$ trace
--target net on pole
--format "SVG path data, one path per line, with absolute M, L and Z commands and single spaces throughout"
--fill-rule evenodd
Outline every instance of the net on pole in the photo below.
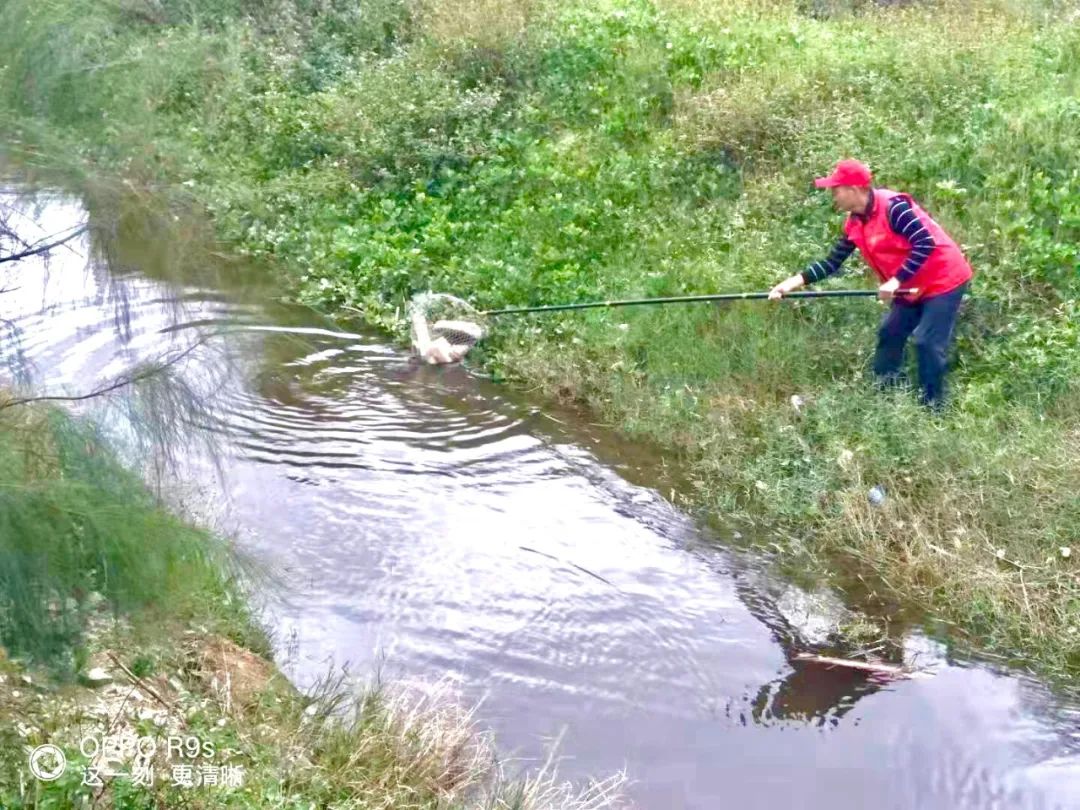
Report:
M 467 353 L 485 334 L 484 317 L 466 301 L 450 295 L 430 292 L 414 296 L 409 305 L 408 310 L 413 348 L 422 360 L 432 364 L 459 362 Z

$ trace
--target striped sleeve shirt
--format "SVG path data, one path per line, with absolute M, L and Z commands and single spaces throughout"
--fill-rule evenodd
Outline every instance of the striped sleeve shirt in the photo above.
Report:
M 901 284 L 909 281 L 926 261 L 935 247 L 935 243 L 929 231 L 905 198 L 898 196 L 889 201 L 888 220 L 893 231 L 907 240 L 911 246 L 911 251 L 896 275 Z M 846 237 L 840 237 L 827 258 L 813 263 L 802 274 L 804 283 L 809 284 L 822 280 L 838 272 L 844 262 L 856 248 L 855 243 Z

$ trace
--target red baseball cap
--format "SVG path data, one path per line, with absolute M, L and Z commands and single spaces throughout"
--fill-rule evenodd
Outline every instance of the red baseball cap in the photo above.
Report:
M 838 162 L 833 172 L 829 176 L 815 179 L 814 183 L 817 188 L 829 188 L 837 186 L 853 186 L 862 187 L 871 185 L 872 176 L 868 167 L 859 161 L 852 159 L 843 159 Z

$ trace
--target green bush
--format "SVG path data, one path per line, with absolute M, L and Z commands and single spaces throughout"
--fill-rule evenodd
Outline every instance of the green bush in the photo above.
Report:
M 237 571 L 227 548 L 166 512 L 136 477 L 117 462 L 92 426 L 55 412 L 33 413 L 29 419 L 0 411 L 0 642 L 10 653 L 70 667 L 88 616 L 104 605 L 133 616 L 144 611 L 179 618 L 197 613 L 209 616 L 216 607 L 232 605 L 224 612 L 242 615 L 234 575 Z

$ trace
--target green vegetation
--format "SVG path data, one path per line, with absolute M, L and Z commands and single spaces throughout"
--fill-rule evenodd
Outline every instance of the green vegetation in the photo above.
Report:
M 491 734 L 480 731 L 448 682 L 425 687 L 375 686 L 358 691 L 338 676 L 302 697 L 263 656 L 270 646 L 246 606 L 243 584 L 252 582 L 248 570 L 242 578 L 228 546 L 166 512 L 140 481 L 113 458 L 96 429 L 57 411 L 0 405 L 0 807 L 47 810 L 106 806 L 126 810 L 159 807 L 240 808 L 446 808 L 599 810 L 617 805 L 621 775 L 578 791 L 546 769 L 523 775 L 509 772 L 498 762 Z M 31 778 L 28 753 L 46 742 L 62 748 L 68 768 L 55 782 Z M 109 739 L 157 746 L 145 762 L 121 747 L 110 764 L 100 759 Z M 146 785 L 135 782 L 141 765 L 155 768 Z M 98 784 L 84 784 L 87 767 L 100 768 Z
M 910 597 L 986 646 L 1054 676 L 1080 673 L 1080 498 L 1080 419 L 1075 396 L 1080 363 L 1080 30 L 1072 3 L 940 1 L 882 8 L 870 2 L 677 0 L 416 0 L 238 0 L 8 1 L 0 14 L 0 94 L 10 146 L 45 164 L 63 159 L 149 182 L 205 205 L 240 251 L 277 263 L 305 302 L 329 309 L 358 307 L 372 323 L 388 326 L 413 293 L 434 288 L 489 306 L 764 288 L 824 254 L 839 229 L 839 217 L 809 182 L 844 154 L 865 158 L 883 184 L 913 193 L 963 243 L 978 273 L 961 328 L 952 410 L 932 418 L 903 395 L 876 396 L 864 381 L 879 310 L 867 302 L 708 306 L 548 315 L 503 322 L 475 359 L 495 374 L 541 384 L 551 395 L 584 403 L 626 431 L 683 452 L 698 483 L 697 502 L 725 515 L 749 516 L 788 538 L 788 550 L 827 569 L 875 573 L 874 588 Z M 878 482 L 890 493 L 884 509 L 870 509 L 865 491 Z M 808 403 L 797 413 L 788 402 L 794 393 Z
M 7 407 L 0 398 L 0 643 L 10 656 L 49 667 L 67 679 L 83 671 L 87 658 L 83 637 L 87 617 L 106 609 L 144 623 L 197 620 L 253 648 L 268 652 L 266 641 L 254 630 L 238 589 L 238 569 L 227 548 L 164 511 L 137 477 L 117 463 L 96 429 L 59 411 L 27 407 Z

